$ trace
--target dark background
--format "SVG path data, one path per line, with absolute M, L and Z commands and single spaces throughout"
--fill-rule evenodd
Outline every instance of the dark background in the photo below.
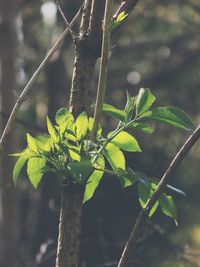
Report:
M 134 11 L 113 38 L 106 97 L 106 101 L 122 109 L 126 99 L 126 89 L 132 95 L 136 95 L 140 87 L 149 87 L 157 98 L 157 105 L 162 106 L 171 105 L 179 107 L 188 113 L 197 125 L 199 121 L 200 111 L 200 5 L 199 0 L 151 0 L 147 1 L 141 0 Z M 60 194 L 59 178 L 52 175 L 45 175 L 37 191 L 30 185 L 25 172 L 16 188 L 10 189 L 5 195 L 4 178 L 11 179 L 14 160 L 6 155 L 1 160 L 0 178 L 1 184 L 0 221 L 0 252 L 7 248 L 14 252 L 9 255 L 15 259 L 10 267 L 49 267 L 54 266 L 56 247 Z M 147 224 L 140 239 L 132 266 L 167 267 L 200 266 L 200 179 L 199 175 L 200 149 L 196 144 L 172 179 L 172 184 L 185 191 L 187 195 L 185 198 L 176 194 L 174 196 L 177 204 L 179 227 L 176 227 L 171 219 L 164 217 L 159 210 Z M 4 61 L 4 56 L 9 50 L 10 61 L 15 63 L 11 72 L 5 74 L 1 68 L 0 106 L 1 116 L 1 131 L 14 102 L 13 88 L 18 95 L 65 26 L 60 14 L 55 15 L 55 21 L 45 22 L 41 10 L 46 2 L 38 0 L 15 1 L 15 7 L 12 1 L 0 0 L 0 19 L 4 18 L 16 33 L 8 32 L 0 25 L 0 44 L 1 66 Z M 103 179 L 92 200 L 84 205 L 80 260 L 80 267 L 116 266 L 124 246 L 140 208 L 135 188 L 122 189 L 116 177 L 107 176 Z M 21 108 L 18 117 L 22 121 L 15 124 L 6 149 L 7 154 L 22 150 L 26 142 L 26 132 L 36 135 L 46 129 L 45 120 L 47 113 L 53 121 L 56 110 L 67 105 L 69 94 L 74 55 L 71 38 L 69 36 L 60 50 L 56 53 L 35 84 L 31 94 Z M 145 152 L 132 155 L 127 154 L 127 165 L 150 176 L 161 178 L 170 161 L 187 138 L 189 133 L 171 127 L 155 124 L 156 130 L 152 135 L 137 132 L 136 136 Z M 68 19 L 71 20 L 82 2 L 77 0 L 62 0 L 60 4 Z M 106 131 L 111 130 L 117 122 L 104 115 L 102 122 Z M 95 96 L 98 71 L 98 65 L 94 80 L 93 96 Z M 7 231 L 10 236 L 5 244 L 2 237 Z M 3 80 L 7 80 L 9 87 L 4 87 Z M 3 10 L 3 2 L 9 5 Z

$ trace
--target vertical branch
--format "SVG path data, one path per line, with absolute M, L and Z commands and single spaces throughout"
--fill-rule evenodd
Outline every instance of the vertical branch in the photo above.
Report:
M 106 85 L 108 67 L 109 53 L 110 42 L 111 30 L 111 22 L 113 6 L 113 1 L 111 0 L 107 0 L 106 3 L 104 19 L 103 30 L 103 31 L 102 54 L 100 66 L 100 70 L 97 95 L 95 110 L 94 117 L 94 122 L 92 131 L 91 136 L 91 140 L 95 140 L 101 115 L 101 112 L 104 100 Z
M 75 41 L 75 55 L 74 66 L 71 89 L 69 105 L 70 109 L 75 117 L 84 110 L 88 111 L 90 104 L 90 97 L 92 85 L 92 76 L 94 72 L 95 65 L 97 60 L 100 55 L 101 49 L 102 25 L 102 21 L 104 12 L 105 4 L 105 0 L 93 0 L 92 7 L 90 4 L 91 11 L 88 13 L 88 9 L 84 9 L 79 35 Z M 82 25 L 88 25 L 88 16 L 90 16 L 89 25 L 89 29 Z M 91 4 L 90 0 L 85 0 L 85 7 L 88 1 Z M 87 12 L 87 17 L 85 16 Z

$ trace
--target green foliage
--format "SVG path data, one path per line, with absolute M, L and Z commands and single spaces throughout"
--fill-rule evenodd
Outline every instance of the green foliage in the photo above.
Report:
M 114 21 L 113 19 L 111 26 L 111 30 L 113 30 L 120 25 L 123 20 L 129 15 L 124 12 L 126 11 L 124 11 L 120 13 Z
M 27 133 L 27 148 L 22 152 L 13 155 L 20 158 L 16 161 L 13 172 L 13 180 L 16 185 L 23 167 L 27 164 L 27 173 L 30 181 L 35 188 L 37 188 L 45 172 L 51 171 L 66 179 L 68 184 L 76 183 L 85 186 L 84 203 L 91 199 L 105 172 L 115 175 L 120 182 L 122 187 L 125 188 L 137 184 L 140 205 L 144 208 L 147 202 L 155 191 L 157 187 L 158 180 L 148 177 L 141 173 L 136 172 L 126 165 L 125 154 L 121 151 L 134 152 L 142 152 L 141 147 L 133 134 L 128 132 L 129 129 L 143 131 L 150 134 L 155 130 L 148 124 L 151 120 L 159 121 L 183 129 L 189 130 L 194 129 L 194 125 L 188 115 L 180 109 L 172 107 L 160 107 L 150 110 L 155 101 L 155 97 L 149 89 L 141 88 L 137 96 L 132 97 L 127 93 L 127 102 L 123 111 L 108 104 L 103 103 L 103 112 L 119 120 L 119 123 L 115 130 L 108 134 L 106 138 L 102 136 L 102 129 L 100 125 L 98 131 L 96 141 L 90 141 L 90 135 L 93 127 L 94 119 L 87 116 L 86 112 L 82 112 L 75 120 L 72 114 L 65 108 L 61 108 L 56 114 L 55 119 L 56 123 L 54 126 L 47 116 L 47 124 L 48 134 L 43 135 L 35 138 Z M 177 218 L 176 211 L 173 199 L 170 195 L 163 193 L 153 207 L 150 212 L 151 217 L 159 206 L 164 214 L 173 218 L 177 224 Z M 170 190 L 183 193 L 179 189 L 169 186 Z M 106 159 L 112 169 L 105 169 Z M 126 17 L 121 16 L 118 22 L 122 19 Z

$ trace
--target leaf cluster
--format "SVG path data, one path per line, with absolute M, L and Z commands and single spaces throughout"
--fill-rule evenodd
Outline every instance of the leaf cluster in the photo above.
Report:
M 143 208 L 156 189 L 158 182 L 155 178 L 151 178 L 141 173 L 136 172 L 126 165 L 126 160 L 124 152 L 142 152 L 142 149 L 135 137 L 126 130 L 135 129 L 151 134 L 154 130 L 149 124 L 150 121 L 157 121 L 171 125 L 186 130 L 193 130 L 195 127 L 189 116 L 183 111 L 174 107 L 160 107 L 152 109 L 152 106 L 156 99 L 149 89 L 141 88 L 137 96 L 131 96 L 127 93 L 127 102 L 124 109 L 122 110 L 105 103 L 103 105 L 103 112 L 119 120 L 118 126 L 113 131 L 108 133 L 105 138 L 102 134 L 102 127 L 99 125 L 97 137 L 96 141 L 91 141 L 90 136 L 93 127 L 94 119 L 83 112 L 75 119 L 67 108 L 61 108 L 56 114 L 54 126 L 47 116 L 47 124 L 48 134 L 34 138 L 27 133 L 27 148 L 22 152 L 14 155 L 19 157 L 15 165 L 13 172 L 13 177 L 15 184 L 20 176 L 21 169 L 27 164 L 27 173 L 30 180 L 36 189 L 44 173 L 50 171 L 55 173 L 64 178 L 68 184 L 75 183 L 85 186 L 84 203 L 92 197 L 102 178 L 104 173 L 115 175 L 119 180 L 123 188 L 136 184 L 138 189 L 139 201 Z M 173 218 L 177 223 L 177 218 L 176 211 L 173 199 L 170 195 L 163 193 L 155 204 L 150 213 L 151 217 L 159 205 L 164 214 Z M 106 161 L 111 168 L 106 169 Z M 178 190 L 170 186 L 171 189 L 178 191 Z

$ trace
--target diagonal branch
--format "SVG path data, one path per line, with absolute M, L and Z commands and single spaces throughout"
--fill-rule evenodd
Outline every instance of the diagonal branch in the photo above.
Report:
M 131 12 L 135 7 L 139 1 L 140 0 L 124 0 L 126 1 L 122 1 L 119 7 L 115 13 L 113 17 L 114 19 L 118 17 L 118 15 L 122 12 L 126 12 L 124 13 L 129 15 Z
M 67 35 L 69 32 L 69 27 L 65 29 L 65 30 L 60 36 L 56 42 L 46 56 L 25 87 L 16 102 L 11 113 L 6 125 L 3 131 L 2 135 L 0 139 L 0 155 L 3 151 L 3 148 L 4 142 L 12 127 L 16 117 L 18 111 L 23 102 L 25 101 L 31 90 L 33 85 L 37 79 L 39 75 L 46 66 L 53 55 L 60 47 L 64 39 Z M 71 28 L 77 20 L 81 12 L 81 8 L 77 13 L 73 19 L 70 24 Z
M 142 210 L 138 217 L 130 235 L 129 239 L 125 247 L 119 262 L 118 267 L 126 267 L 128 266 L 128 262 L 130 262 L 131 255 L 134 253 L 138 238 L 141 232 L 142 228 L 149 213 L 151 209 L 161 194 L 164 190 L 172 175 L 177 169 L 180 165 L 191 149 L 196 143 L 199 140 L 200 136 L 200 124 L 191 136 L 190 136 L 178 152 L 170 164 L 168 168 L 161 179 L 155 191 L 152 196 L 147 202 L 145 206 Z

